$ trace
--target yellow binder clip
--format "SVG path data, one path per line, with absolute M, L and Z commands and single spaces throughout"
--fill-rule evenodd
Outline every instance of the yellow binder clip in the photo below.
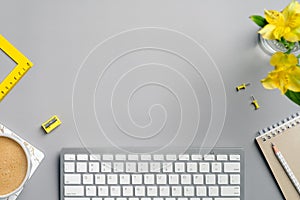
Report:
M 49 133 L 59 126 L 61 123 L 61 122 L 57 116 L 55 115 L 48 120 L 42 124 L 42 128 L 44 129 L 46 133 Z

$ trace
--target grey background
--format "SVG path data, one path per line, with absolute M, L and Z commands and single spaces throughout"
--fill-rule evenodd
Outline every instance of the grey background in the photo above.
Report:
M 253 14 L 263 14 L 263 9 L 271 9 L 282 10 L 290 1 L 269 0 L 265 1 L 253 0 L 242 1 L 234 0 L 221 1 L 195 0 L 184 1 L 180 0 L 152 1 L 135 0 L 119 1 L 111 0 L 103 1 L 87 0 L 39 1 L 35 0 L 21 1 L 1 1 L 0 12 L 0 33 L 4 36 L 33 62 L 34 66 L 0 104 L 0 122 L 43 151 L 46 155 L 45 159 L 32 178 L 27 184 L 19 199 L 59 199 L 59 174 L 58 161 L 60 150 L 64 147 L 83 147 L 78 135 L 73 117 L 72 106 L 72 92 L 76 74 L 83 60 L 95 46 L 109 37 L 122 31 L 139 27 L 162 27 L 177 30 L 190 36 L 206 48 L 217 65 L 223 79 L 226 92 L 226 116 L 223 130 L 218 140 L 213 139 L 217 147 L 243 147 L 245 151 L 245 199 L 283 199 L 254 141 L 257 131 L 278 121 L 299 110 L 297 106 L 291 102 L 278 91 L 267 91 L 261 86 L 260 81 L 272 68 L 268 65 L 269 57 L 257 45 L 257 37 L 256 32 L 259 28 L 251 22 L 248 17 Z M 49 135 L 45 135 L 40 125 L 53 114 L 57 114 L 62 121 L 62 125 Z M 198 89 L 196 80 L 194 87 L 203 107 L 210 102 L 203 93 L 201 82 Z M 141 102 L 147 102 L 148 95 L 155 94 L 159 98 L 161 93 L 154 88 L 150 88 L 143 93 L 139 93 Z M 255 95 L 261 107 L 256 112 L 250 104 L 250 95 Z M 147 124 L 147 118 L 143 119 L 143 115 L 137 109 L 132 111 L 135 118 L 142 124 Z M 244 82 L 250 82 L 251 86 L 244 91 L 236 92 L 234 87 Z M 98 134 L 100 146 L 110 147 L 111 143 L 102 134 Z M 80 109 L 91 106 L 88 99 L 76 97 L 80 104 Z M 86 127 L 93 123 L 94 115 L 79 120 Z M 204 109 L 201 114 L 201 123 L 205 126 L 209 121 L 205 116 L 210 113 Z M 198 134 L 191 145 L 196 147 L 201 144 L 203 135 Z M 1 76 L 8 72 L 7 68 L 1 69 L 10 61 L 2 60 L 0 72 Z M 112 47 L 119 47 L 129 45 L 137 41 L 133 40 L 123 44 L 111 43 Z M 123 146 L 133 145 L 132 141 L 124 141 Z M 94 132 L 99 130 L 92 128 L 86 132 Z M 178 110 L 174 114 L 169 113 L 168 117 L 173 118 Z M 145 144 L 133 142 L 137 147 Z M 85 87 L 83 80 L 78 87 Z M 153 117 L 160 114 L 153 110 Z M 96 112 L 105 117 L 107 113 Z M 178 47 L 186 45 L 178 42 Z M 198 54 L 191 51 L 190 55 Z M 176 123 L 176 116 L 172 123 Z M 79 131 L 81 136 L 85 134 Z M 122 103 L 122 99 L 117 99 Z

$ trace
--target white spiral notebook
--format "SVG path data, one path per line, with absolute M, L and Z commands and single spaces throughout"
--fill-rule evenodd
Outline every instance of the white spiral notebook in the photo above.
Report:
M 274 124 L 263 130 L 259 131 L 259 135 L 256 140 L 276 180 L 286 200 L 300 200 L 300 196 L 299 194 L 275 155 L 272 148 L 272 143 L 276 144 L 276 145 L 280 150 L 291 169 L 298 180 L 300 180 L 300 113 L 296 113 L 278 123 Z

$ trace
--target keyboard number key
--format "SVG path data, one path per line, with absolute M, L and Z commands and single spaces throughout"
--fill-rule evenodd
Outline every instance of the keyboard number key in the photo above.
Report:
M 97 162 L 90 162 L 89 165 L 89 172 L 96 173 L 100 172 L 99 171 L 99 163 Z
M 65 162 L 64 165 L 64 172 L 75 172 L 75 166 L 74 162 Z
M 203 163 L 199 163 L 199 168 L 200 170 L 198 171 L 206 173 L 209 172 L 209 163 L 205 162 L 201 162 Z

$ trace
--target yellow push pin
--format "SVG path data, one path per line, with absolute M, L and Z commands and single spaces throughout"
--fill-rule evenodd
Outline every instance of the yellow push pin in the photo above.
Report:
M 257 101 L 254 97 L 255 96 L 251 96 L 251 100 L 252 100 L 251 104 L 254 106 L 255 110 L 259 109 L 260 107 Z
M 236 90 L 239 91 L 246 88 L 246 87 L 250 85 L 250 83 L 244 83 L 236 87 Z

